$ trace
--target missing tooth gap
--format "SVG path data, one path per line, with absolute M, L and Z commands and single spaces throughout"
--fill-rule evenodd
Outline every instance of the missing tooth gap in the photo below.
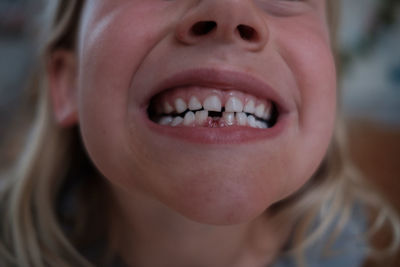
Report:
M 217 117 L 221 118 L 222 116 L 222 112 L 210 111 L 208 113 L 210 118 L 211 116 L 212 118 Z

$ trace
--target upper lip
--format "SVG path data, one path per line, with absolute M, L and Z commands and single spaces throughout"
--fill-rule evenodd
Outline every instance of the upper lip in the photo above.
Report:
M 183 71 L 175 74 L 163 80 L 155 86 L 151 92 L 151 98 L 164 91 L 175 88 L 189 86 L 195 86 L 219 89 L 222 90 L 236 90 L 247 93 L 259 98 L 271 101 L 275 104 L 280 113 L 284 113 L 288 111 L 288 104 L 279 92 L 265 82 L 254 76 L 243 72 L 214 69 L 200 68 L 202 69 L 192 69 Z M 150 99 L 149 98 L 147 102 L 148 104 Z

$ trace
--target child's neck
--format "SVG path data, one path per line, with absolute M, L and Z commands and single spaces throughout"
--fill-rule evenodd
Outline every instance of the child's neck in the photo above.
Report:
M 114 219 L 112 235 L 116 250 L 128 266 L 145 267 L 189 267 L 193 266 L 206 267 L 266 267 L 273 261 L 288 236 L 289 226 L 278 225 L 268 218 L 266 214 L 250 222 L 238 225 L 228 226 L 217 226 L 202 224 L 189 220 L 158 202 L 137 193 L 134 198 L 130 195 L 128 200 L 120 190 L 116 195 L 116 207 L 112 215 Z

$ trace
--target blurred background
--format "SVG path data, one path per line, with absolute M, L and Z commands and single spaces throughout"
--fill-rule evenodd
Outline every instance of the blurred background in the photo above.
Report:
M 30 31 L 29 23 L 33 9 L 33 0 L 0 0 L 0 141 L 4 136 L 5 132 L 4 129 L 8 124 L 12 118 L 13 111 L 17 106 L 20 94 L 28 79 L 32 62 L 34 57 L 34 46 L 32 40 L 32 35 Z
M 370 180 L 392 201 L 396 208 L 400 211 L 400 34 L 400 0 L 343 0 L 340 33 L 340 55 L 342 62 L 341 71 L 342 85 L 342 105 L 344 115 L 349 125 L 350 141 L 350 150 L 356 163 Z M 37 0 L 0 0 L 0 144 L 10 141 L 5 139 L 5 130 L 15 119 L 16 111 L 21 100 L 20 96 L 29 79 L 34 61 L 35 49 L 33 34 L 37 29 L 32 27 L 33 14 L 37 13 Z M 8 164 L 6 159 L 1 164 Z M 400 266 L 399 261 L 393 265 Z M 367 266 L 378 266 L 371 263 Z
M 365 175 L 394 205 L 400 213 L 400 0 L 343 0 L 340 36 L 340 46 L 342 65 L 341 73 L 343 93 L 342 97 L 343 111 L 348 124 L 350 150 L 354 160 Z M 400 266 L 400 252 L 392 262 L 368 262 L 365 266 Z M 383 243 L 390 237 L 386 232 L 376 239 L 376 243 Z

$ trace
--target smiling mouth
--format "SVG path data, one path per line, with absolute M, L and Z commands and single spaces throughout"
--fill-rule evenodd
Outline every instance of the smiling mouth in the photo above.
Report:
M 228 90 L 195 86 L 185 86 L 166 90 L 154 96 L 150 101 L 147 111 L 148 116 L 150 120 L 159 125 L 166 127 L 189 127 L 212 128 L 241 127 L 264 129 L 272 128 L 278 120 L 279 114 L 276 104 L 271 100 L 260 99 L 250 94 L 237 90 Z

